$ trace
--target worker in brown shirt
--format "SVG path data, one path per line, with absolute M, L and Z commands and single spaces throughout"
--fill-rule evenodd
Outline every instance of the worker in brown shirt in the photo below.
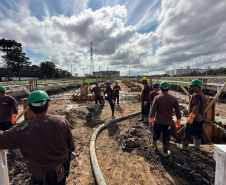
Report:
M 72 134 L 69 127 L 69 123 L 67 121 L 64 117 L 47 114 L 47 110 L 49 106 L 49 98 L 46 92 L 42 91 L 34 91 L 29 95 L 28 100 L 29 107 L 31 111 L 35 114 L 35 120 L 19 124 L 6 131 L 0 133 L 0 149 L 14 149 L 19 148 L 26 162 L 28 172 L 32 174 L 30 182 L 31 185 L 37 184 L 42 185 L 64 185 L 69 172 L 70 164 L 70 153 L 75 149 Z
M 153 99 L 154 101 L 155 96 L 159 95 L 160 85 L 158 83 L 154 83 L 152 86 L 154 90 L 154 92 L 153 90 L 150 94 L 150 99 L 149 97 L 150 101 L 151 106 L 153 103 Z
M 154 100 L 153 104 L 151 108 L 149 122 L 152 126 L 154 130 L 153 137 L 153 147 L 157 148 L 156 147 L 156 141 L 160 138 L 161 132 L 163 135 L 163 154 L 164 156 L 168 156 L 170 155 L 169 146 L 171 127 L 173 123 L 174 123 L 172 118 L 173 112 L 174 109 L 176 113 L 177 121 L 175 122 L 180 122 L 181 118 L 180 108 L 177 99 L 168 93 L 169 87 L 169 83 L 164 81 L 165 82 L 161 82 L 160 86 L 162 93 L 154 98 Z M 155 118 L 155 122 L 154 123 L 153 118 Z
M 119 91 L 121 91 L 121 89 L 119 85 L 118 86 L 118 81 L 115 81 L 115 85 L 116 84 L 113 88 L 115 96 L 114 102 L 115 101 L 116 101 L 117 98 L 117 105 L 119 105 Z
M 102 103 L 101 93 L 101 89 L 98 85 L 98 82 L 95 82 L 95 84 L 96 86 L 90 91 L 94 93 L 95 97 L 95 104 L 98 104 L 98 100 L 101 105 Z
M 147 82 L 147 78 L 145 77 L 142 78 L 142 83 L 144 86 L 144 87 L 141 94 L 141 108 L 142 110 L 141 119 L 137 120 L 140 121 L 141 121 L 145 123 L 148 123 L 148 117 L 150 109 L 150 106 L 149 95 L 151 91 L 151 87 L 149 86 Z
M 114 118 L 114 107 L 115 103 L 114 99 L 115 97 L 114 92 L 110 85 L 110 82 L 106 82 L 106 89 L 103 94 L 104 99 L 109 101 L 110 106 L 112 111 L 112 118 Z M 105 99 L 105 94 L 107 94 L 106 98 Z
M 189 142 L 191 137 L 195 138 L 194 139 L 194 144 L 193 146 L 198 149 L 200 148 L 201 141 L 203 132 L 203 122 L 205 114 L 205 108 L 206 100 L 205 96 L 201 91 L 202 82 L 199 80 L 195 79 L 190 82 L 190 89 L 195 93 L 193 93 L 189 103 L 189 116 L 185 129 L 185 134 L 182 141 L 182 145 L 179 147 L 182 149 L 188 149 Z
M 15 124 L 17 120 L 18 108 L 17 110 L 16 100 L 12 97 L 5 94 L 6 88 L 4 86 L 0 86 L 0 130 L 4 131 L 11 128 L 13 123 L 14 124 Z

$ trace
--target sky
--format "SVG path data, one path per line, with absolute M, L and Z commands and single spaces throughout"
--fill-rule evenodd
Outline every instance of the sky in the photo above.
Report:
M 73 75 L 76 73 L 83 76 L 83 71 L 90 74 L 90 44 L 92 40 L 92 44 L 94 67 L 94 71 L 105 70 L 119 70 L 122 75 L 128 75 L 130 70 L 130 75 L 142 75 L 163 74 L 163 70 L 168 70 L 187 67 L 196 68 L 205 68 L 209 67 L 214 68 L 226 67 L 226 0 L 107 0 L 0 0 L 0 38 L 10 39 L 22 43 L 23 50 L 30 59 L 33 65 L 39 65 L 41 62 L 48 61 L 54 62 L 58 68 L 64 69 L 70 71 L 72 65 Z

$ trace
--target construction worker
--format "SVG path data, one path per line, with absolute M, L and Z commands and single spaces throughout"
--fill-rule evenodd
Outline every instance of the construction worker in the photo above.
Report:
M 114 99 L 115 97 L 114 92 L 110 85 L 110 82 L 106 82 L 106 89 L 103 94 L 104 99 L 109 101 L 110 106 L 112 111 L 112 116 L 114 119 L 114 106 L 115 102 Z M 105 94 L 107 94 L 106 98 L 105 95 Z
M 141 119 L 137 120 L 140 121 L 141 121 L 145 123 L 148 123 L 148 117 L 150 109 L 149 95 L 151 91 L 151 87 L 149 86 L 147 82 L 147 78 L 145 77 L 142 78 L 142 83 L 144 86 L 144 87 L 141 94 L 141 106 L 142 112 Z
M 101 89 L 98 85 L 98 82 L 95 82 L 95 84 L 96 86 L 90 91 L 94 93 L 95 97 L 95 104 L 98 104 L 98 100 L 100 104 L 102 103 L 101 94 Z
M 29 108 L 34 114 L 36 118 L 33 120 L 19 124 L 13 127 L 9 130 L 0 133 L 0 149 L 14 149 L 19 148 L 26 162 L 27 168 L 29 173 L 31 173 L 30 185 L 38 184 L 41 185 L 64 185 L 69 172 L 71 156 L 71 151 L 75 150 L 72 134 L 70 130 L 68 121 L 62 116 L 57 116 L 46 113 L 49 106 L 49 97 L 47 93 L 43 91 L 38 90 L 31 93 L 28 97 L 28 102 Z
M 119 91 L 121 91 L 121 89 L 119 85 L 118 86 L 118 81 L 115 81 L 115 85 L 116 84 L 113 88 L 115 96 L 114 100 L 115 102 L 117 98 L 117 105 L 119 105 Z
M 202 82 L 199 80 L 195 79 L 190 82 L 190 89 L 195 93 L 193 93 L 189 103 L 189 111 L 188 109 L 189 116 L 185 129 L 185 133 L 183 138 L 182 141 L 182 145 L 180 145 L 180 148 L 185 150 L 188 149 L 189 142 L 191 137 L 193 136 L 194 140 L 194 144 L 193 146 L 198 149 L 200 148 L 201 140 L 203 132 L 203 122 L 205 114 L 205 108 L 206 100 L 205 96 L 201 91 Z
M 168 93 L 170 87 L 169 83 L 164 81 L 160 83 L 160 87 L 162 92 L 162 94 L 160 94 L 154 98 L 153 104 L 151 108 L 149 122 L 152 126 L 154 131 L 153 136 L 153 147 L 156 148 L 156 141 L 160 138 L 161 132 L 163 135 L 163 154 L 165 157 L 170 155 L 169 146 L 170 137 L 171 127 L 173 123 L 172 117 L 173 113 L 173 110 L 175 110 L 177 119 L 176 124 L 180 123 L 181 117 L 180 108 L 177 99 Z M 155 118 L 155 122 L 154 123 L 153 118 Z
M 153 90 L 150 94 L 149 100 L 150 98 L 150 103 L 152 106 L 153 102 L 153 101 L 155 97 L 155 96 L 159 95 L 160 85 L 158 83 L 154 83 L 152 86 L 154 90 L 154 92 Z
M 4 131 L 11 128 L 13 124 L 15 124 L 17 120 L 18 109 L 17 108 L 16 101 L 13 97 L 6 95 L 5 90 L 6 92 L 6 88 L 4 86 L 0 86 L 0 130 Z

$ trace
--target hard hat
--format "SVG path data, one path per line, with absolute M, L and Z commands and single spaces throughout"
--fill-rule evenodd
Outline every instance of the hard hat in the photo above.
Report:
M 153 86 L 155 88 L 159 88 L 160 87 L 159 83 L 154 83 Z
M 196 79 L 194 80 L 192 80 L 189 85 L 192 86 L 197 85 L 198 86 L 202 86 L 202 82 L 200 80 Z
M 98 83 L 99 82 L 95 82 L 96 86 Z
M 146 81 L 145 80 L 147 81 L 147 78 L 145 76 L 144 78 L 143 76 L 142 81 Z
M 48 95 L 45 91 L 39 90 L 35 91 L 33 91 L 30 95 L 29 93 L 28 100 L 28 105 L 32 103 L 46 100 L 49 100 L 49 96 Z
M 110 84 L 109 80 L 107 83 L 106 81 L 106 85 L 110 85 Z
M 0 91 L 5 91 L 6 90 L 5 86 L 0 86 Z
M 148 84 L 150 84 L 150 81 L 147 81 Z
M 168 82 L 164 81 L 160 83 L 160 87 L 163 89 L 169 89 L 169 85 L 170 86 Z
M 118 84 L 118 81 L 115 81 L 116 84 Z

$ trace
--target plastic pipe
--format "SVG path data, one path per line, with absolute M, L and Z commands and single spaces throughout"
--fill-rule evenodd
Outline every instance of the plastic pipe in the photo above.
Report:
M 91 138 L 90 145 L 90 153 L 91 167 L 92 167 L 95 178 L 98 185 L 106 185 L 106 183 L 104 179 L 98 164 L 97 158 L 95 150 L 96 150 L 95 144 L 97 137 L 101 130 L 102 130 L 110 124 L 114 122 L 116 122 L 124 120 L 137 115 L 141 114 L 141 112 L 138 112 L 134 113 L 124 116 L 114 119 L 111 120 L 105 123 L 104 123 L 97 128 L 94 132 Z

